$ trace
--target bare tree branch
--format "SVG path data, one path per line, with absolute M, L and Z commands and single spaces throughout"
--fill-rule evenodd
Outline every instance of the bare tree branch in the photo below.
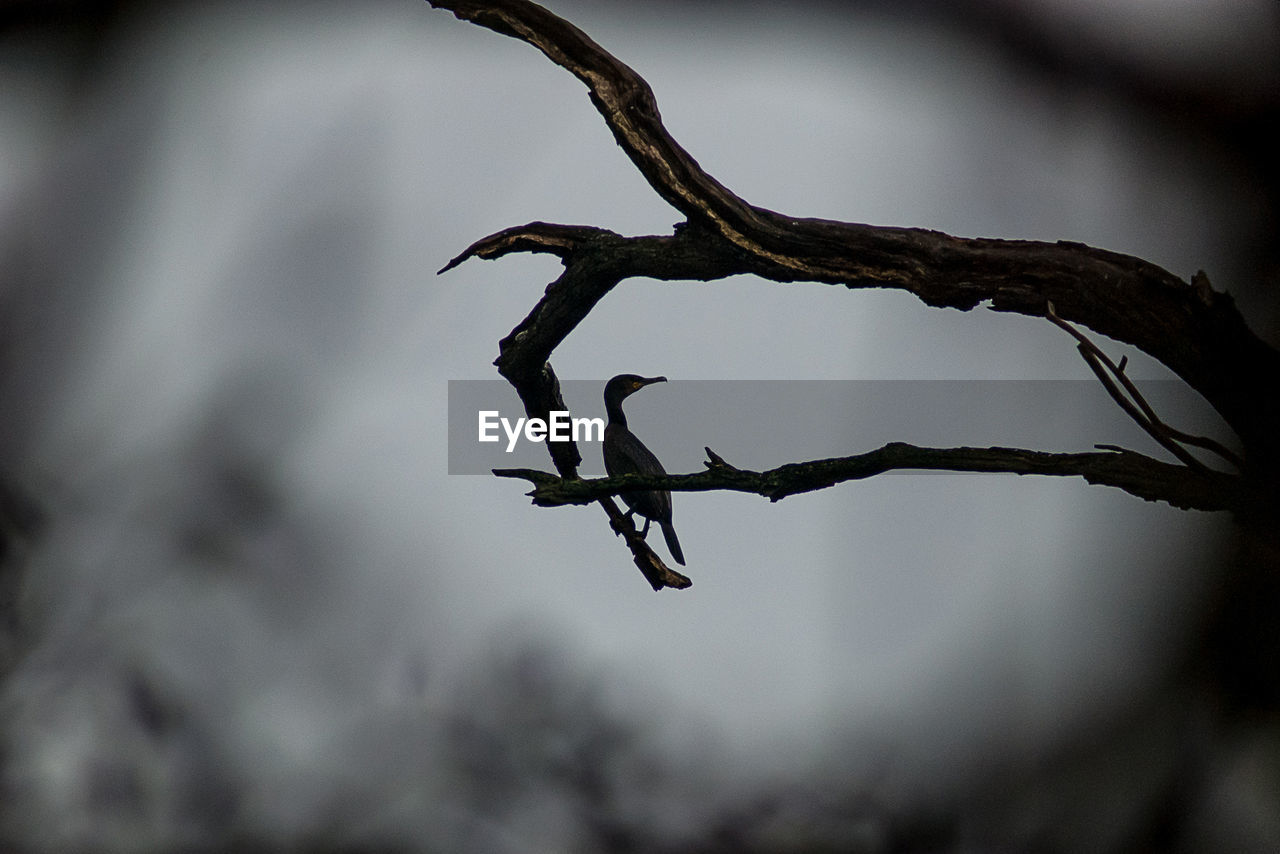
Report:
M 1162 462 L 1132 451 L 1117 449 L 1108 452 L 1052 453 L 1010 448 L 930 448 L 895 442 L 864 454 L 788 464 L 763 472 L 734 468 L 707 447 L 706 472 L 680 475 L 633 475 L 585 480 L 559 478 L 549 473 L 527 469 L 494 469 L 496 476 L 526 479 L 535 486 L 530 494 L 535 505 L 548 507 L 592 502 L 602 496 L 640 489 L 664 489 L 672 491 L 730 490 L 761 495 L 772 501 L 894 471 L 913 470 L 1083 477 L 1090 484 L 1116 487 L 1145 500 L 1163 501 L 1182 509 L 1213 511 L 1234 509 L 1248 498 L 1238 477 L 1205 469 L 1193 471 L 1183 466 Z
M 1265 478 L 1280 473 L 1280 452 L 1273 438 L 1280 433 L 1280 395 L 1258 393 L 1258 388 L 1280 388 L 1280 353 L 1251 333 L 1229 295 L 1193 285 L 1144 260 L 1075 243 L 959 238 L 933 231 L 790 217 L 748 204 L 711 177 L 665 130 L 650 86 L 637 74 L 572 25 L 528 0 L 429 0 L 433 6 L 450 10 L 458 17 L 530 43 L 586 84 L 592 101 L 620 145 L 656 192 L 697 226 L 697 247 L 719 258 L 736 257 L 735 272 L 749 272 L 778 281 L 806 280 L 858 287 L 895 287 L 914 293 L 928 305 L 968 309 L 986 301 L 996 310 L 1043 316 L 1047 301 L 1054 301 L 1059 316 L 1135 346 L 1164 363 L 1209 401 L 1241 438 L 1252 469 Z M 703 259 L 691 264 L 686 278 L 704 278 L 709 264 Z M 646 275 L 613 267 L 610 276 Z
M 530 312 L 501 342 L 495 365 L 518 393 L 529 417 L 548 419 L 551 410 L 565 409 L 549 359 L 553 351 L 619 281 L 631 277 L 703 281 L 746 272 L 779 282 L 803 281 L 908 290 L 930 306 L 969 309 L 986 302 L 993 309 L 1043 317 L 1051 304 L 1052 319 L 1078 338 L 1082 354 L 1112 396 L 1185 466 L 1169 465 L 1120 448 L 1108 453 L 1056 454 L 1000 448 L 928 449 L 897 443 L 854 457 L 794 464 L 762 473 L 737 470 L 710 454 L 709 471 L 698 475 L 627 479 L 630 488 L 737 489 L 777 498 L 901 468 L 1076 476 L 1180 507 L 1210 510 L 1240 508 L 1243 494 L 1273 496 L 1280 477 L 1280 394 L 1280 354 L 1251 333 L 1228 295 L 1213 290 L 1201 273 L 1191 285 L 1151 262 L 1077 243 L 961 238 L 927 230 L 791 217 L 749 204 L 707 174 L 664 128 L 652 90 L 642 78 L 572 25 L 528 0 L 428 0 L 458 17 L 527 42 L 582 81 L 616 140 L 655 191 L 685 217 L 671 235 L 627 237 L 597 227 L 533 222 L 480 239 L 444 266 L 442 273 L 473 257 L 488 259 L 523 251 L 556 254 L 565 268 Z M 1188 436 L 1163 425 L 1123 372 L 1067 321 L 1133 345 L 1161 361 L 1208 400 L 1240 437 L 1247 457 L 1243 460 L 1204 438 Z M 536 503 L 598 500 L 653 588 L 689 586 L 688 579 L 664 566 L 610 499 L 621 490 L 616 481 L 581 481 L 576 474 L 581 457 L 573 442 L 547 443 L 559 476 L 525 470 L 495 472 L 532 480 Z M 1242 478 L 1207 470 L 1182 444 L 1209 448 L 1242 468 Z
M 575 226 L 533 222 L 526 225 L 508 228 L 475 242 L 439 270 L 438 274 L 449 271 L 469 258 L 495 259 L 514 252 L 523 252 L 556 254 L 563 259 L 568 257 L 581 246 L 595 239 L 620 239 L 620 235 L 606 229 L 588 226 Z

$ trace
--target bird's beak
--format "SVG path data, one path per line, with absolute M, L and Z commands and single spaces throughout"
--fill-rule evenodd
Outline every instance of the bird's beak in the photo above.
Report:
M 666 382 L 667 378 L 663 376 L 648 378 L 642 378 L 640 385 L 644 386 L 661 382 Z

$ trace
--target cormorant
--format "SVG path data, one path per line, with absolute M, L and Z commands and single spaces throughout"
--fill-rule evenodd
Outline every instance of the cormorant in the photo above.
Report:
M 613 377 L 605 386 L 604 397 L 608 421 L 604 431 L 603 455 L 606 471 L 610 477 L 631 473 L 652 474 L 667 474 L 659 460 L 628 428 L 621 404 L 625 398 L 646 385 L 666 381 L 665 377 L 646 378 L 630 374 Z M 646 518 L 641 537 L 647 536 L 651 521 L 656 521 L 662 529 L 667 546 L 674 560 L 682 566 L 685 562 L 672 522 L 672 506 L 670 492 L 663 490 L 622 492 L 620 496 L 629 509 L 627 515 L 637 513 Z

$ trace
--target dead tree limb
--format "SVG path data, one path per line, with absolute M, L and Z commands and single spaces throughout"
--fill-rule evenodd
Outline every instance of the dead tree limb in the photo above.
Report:
M 1145 500 L 1166 502 L 1178 508 L 1208 511 L 1230 510 L 1250 499 L 1238 477 L 1205 469 L 1190 472 L 1184 466 L 1163 462 L 1129 450 L 1115 449 L 1106 452 L 1054 453 L 999 447 L 930 448 L 895 442 L 863 454 L 788 464 L 763 472 L 734 468 L 708 448 L 707 471 L 681 475 L 633 475 L 585 480 L 561 478 L 549 473 L 531 469 L 494 469 L 496 476 L 525 479 L 535 486 L 530 495 L 535 505 L 547 507 L 589 503 L 602 497 L 640 489 L 687 491 L 729 490 L 760 495 L 772 501 L 894 471 L 936 471 L 1080 477 L 1090 484 L 1115 487 Z
M 536 223 L 510 228 L 476 242 L 444 267 L 443 272 L 471 257 L 494 258 L 513 252 L 549 252 L 561 258 L 565 268 L 526 318 L 500 343 L 497 369 L 517 390 L 530 417 L 546 418 L 560 397 L 549 355 L 606 293 L 625 277 L 646 277 L 671 280 L 708 280 L 746 272 L 778 282 L 809 281 L 857 288 L 886 287 L 906 290 L 931 306 L 967 310 L 984 303 L 997 310 L 1044 317 L 1051 302 L 1057 317 L 1134 346 L 1156 358 L 1206 398 L 1242 440 L 1242 493 L 1275 498 L 1280 470 L 1280 354 L 1250 331 L 1229 295 L 1213 290 L 1200 274 L 1193 285 L 1145 260 L 1077 243 L 954 237 L 936 231 L 787 216 L 748 203 L 707 174 L 664 128 L 652 90 L 639 75 L 569 23 L 528 0 L 428 0 L 462 19 L 529 43 L 581 80 L 615 139 L 655 191 L 685 217 L 671 235 L 627 237 L 597 227 Z M 1197 498 L 1206 482 L 1231 477 L 1206 470 L 1192 457 L 1145 484 L 1112 482 L 1145 498 L 1207 509 L 1219 499 Z M 572 443 L 548 443 L 562 483 L 554 489 L 574 489 L 580 455 Z M 970 470 L 956 452 L 1014 454 L 1031 461 L 1038 452 L 1005 449 L 915 449 L 940 454 L 938 468 Z M 668 584 L 656 556 L 628 533 L 635 560 L 655 587 Z M 1135 463 L 1128 456 L 1076 454 L 1095 471 Z M 617 493 L 611 487 L 597 494 L 617 531 L 630 527 L 607 496 Z M 896 443 L 871 454 L 906 453 Z M 1092 361 L 1100 376 L 1125 382 Z M 1089 476 L 1083 471 L 1044 471 L 1038 473 Z
M 1137 258 L 1076 243 L 957 238 L 935 231 L 790 217 L 749 204 L 707 174 L 664 128 L 652 91 L 645 80 L 571 24 L 528 0 L 430 0 L 432 6 L 450 10 L 458 17 L 529 43 L 586 84 L 592 101 L 619 144 L 656 192 L 700 229 L 699 244 L 716 257 L 738 253 L 745 271 L 778 281 L 806 280 L 858 287 L 890 287 L 908 290 L 930 306 L 968 309 L 987 301 L 992 309 L 1043 317 L 1047 301 L 1053 301 L 1060 317 L 1135 346 L 1164 363 L 1210 402 L 1242 440 L 1251 468 L 1274 476 L 1280 467 L 1280 395 L 1258 391 L 1280 389 L 1280 354 L 1251 332 L 1228 294 L 1194 286 L 1156 265 Z M 698 278 L 699 262 L 686 278 Z

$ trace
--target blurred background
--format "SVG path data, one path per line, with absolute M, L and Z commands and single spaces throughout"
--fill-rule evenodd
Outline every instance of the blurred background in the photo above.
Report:
M 447 381 L 493 378 L 497 346 L 560 271 L 555 258 L 522 255 L 433 273 L 476 238 L 531 220 L 599 225 L 627 234 L 667 233 L 678 220 L 622 155 L 578 82 L 531 48 L 416 2 L 43 2 L 0 2 L 0 664 L 0 847 L 19 852 L 224 850 L 359 851 L 1274 851 L 1280 848 L 1280 766 L 1274 610 L 1234 586 L 1240 551 L 1226 517 L 1186 513 L 1070 480 L 940 475 L 887 476 L 773 504 L 734 493 L 677 494 L 674 513 L 694 587 L 653 594 L 597 508 L 533 509 L 520 482 L 447 474 Z M 1280 8 L 1269 0 L 682 3 L 567 0 L 549 4 L 650 81 L 670 132 L 716 177 L 751 202 L 793 215 L 940 229 L 958 235 L 1079 241 L 1147 258 L 1186 279 L 1203 268 L 1269 342 L 1279 343 L 1276 132 L 1280 89 Z M 1062 331 L 1029 317 L 929 309 L 905 294 L 736 278 L 711 283 L 623 281 L 555 353 L 560 378 L 600 382 L 621 371 L 698 380 L 1081 380 L 1091 376 Z M 658 385 L 627 404 L 637 434 L 680 419 Z M 1171 376 L 1140 353 L 1099 341 L 1142 379 Z M 667 470 L 698 471 L 705 440 L 695 435 Z M 853 453 L 873 448 L 844 424 L 823 425 Z M 1009 413 L 1034 436 L 1037 412 Z

